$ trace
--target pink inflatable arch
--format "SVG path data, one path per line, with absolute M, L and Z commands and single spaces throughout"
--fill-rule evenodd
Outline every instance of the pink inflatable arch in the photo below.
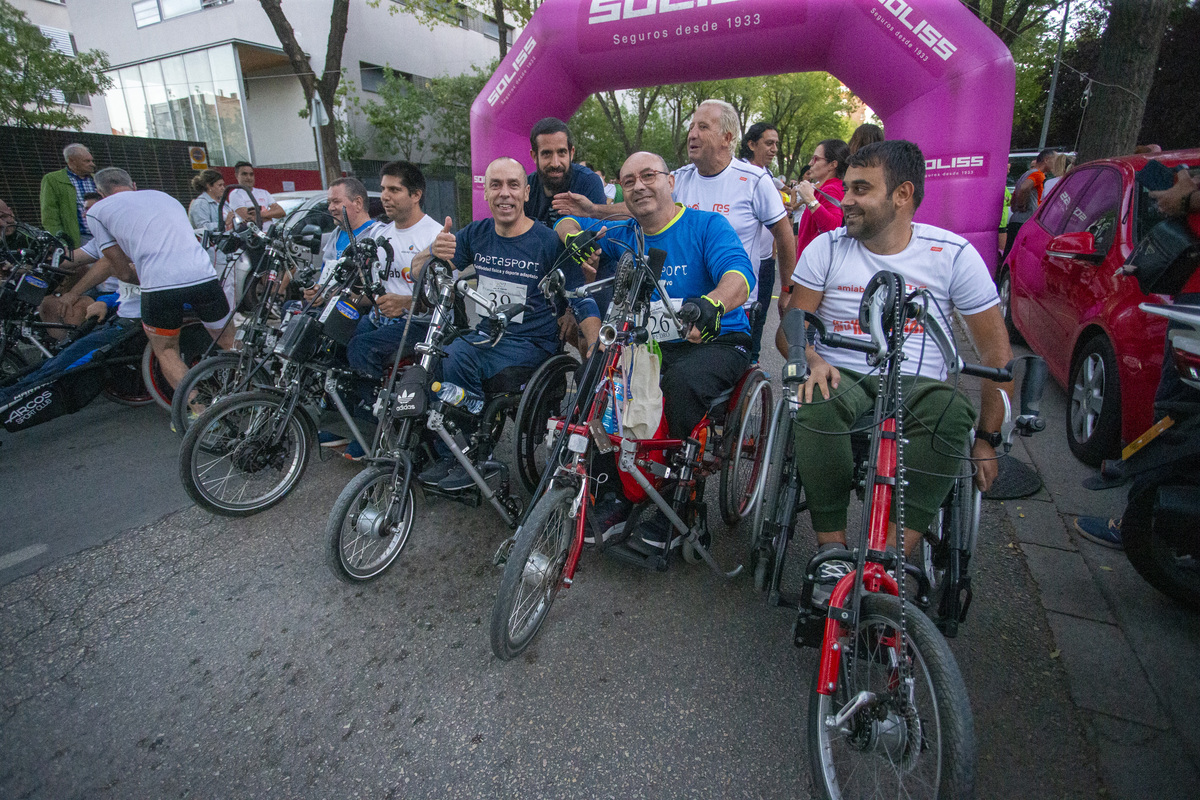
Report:
M 516 157 L 532 172 L 527 135 L 536 121 L 550 115 L 567 120 L 590 94 L 598 91 L 758 75 L 824 70 L 836 76 L 883 118 L 888 137 L 910 139 L 921 147 L 927 159 L 926 196 L 916 218 L 968 237 L 994 270 L 1014 100 L 1015 68 L 1007 47 L 958 0 L 545 0 L 471 108 L 473 207 L 476 218 L 488 215 L 481 178 L 487 164 L 500 155 Z

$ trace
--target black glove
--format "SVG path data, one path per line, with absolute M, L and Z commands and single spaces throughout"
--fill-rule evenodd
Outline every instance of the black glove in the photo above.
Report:
M 705 295 L 698 299 L 694 299 L 687 301 L 694 303 L 700 310 L 700 315 L 694 324 L 700 333 L 702 342 L 711 341 L 720 335 L 721 325 L 721 320 L 726 311 L 722 302 Z
M 568 255 L 578 266 L 584 266 L 592 255 L 598 250 L 597 235 L 594 231 L 589 230 L 565 235 L 565 248 Z

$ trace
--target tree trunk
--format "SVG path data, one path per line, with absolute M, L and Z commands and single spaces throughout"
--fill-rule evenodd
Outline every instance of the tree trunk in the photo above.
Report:
M 1160 47 L 1172 5 L 1171 0 L 1113 0 L 1108 22 L 1100 43 L 1100 58 L 1091 84 L 1092 96 L 1086 110 L 1078 147 L 1078 162 L 1132 153 L 1136 147 L 1147 96 L 1153 81 Z
M 497 22 L 499 43 L 499 56 L 502 61 L 506 57 L 508 49 L 506 36 L 507 26 L 505 21 L 503 0 L 493 0 L 493 5 L 495 17 Z

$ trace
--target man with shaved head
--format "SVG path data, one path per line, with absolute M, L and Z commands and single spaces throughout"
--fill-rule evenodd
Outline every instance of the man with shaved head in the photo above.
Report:
M 525 311 L 514 318 L 497 346 L 480 348 L 471 344 L 488 340 L 488 320 L 484 319 L 477 330 L 453 341 L 442 364 L 443 380 L 483 398 L 485 381 L 520 387 L 540 364 L 559 350 L 559 328 L 554 307 L 539 293 L 538 282 L 555 267 L 563 267 L 569 289 L 582 284 L 582 273 L 570 260 L 560 259 L 564 249 L 554 232 L 525 215 L 525 205 L 530 192 L 523 166 L 513 158 L 502 157 L 490 163 L 485 174 L 485 197 L 492 217 L 471 223 L 454 234 L 449 216 L 433 244 L 413 259 L 413 272 L 421 271 L 432 256 L 451 263 L 460 271 L 472 266 L 478 278 L 478 292 L 499 305 L 524 303 Z M 444 491 L 456 491 L 474 485 L 465 470 L 447 453 L 418 476 L 423 483 L 436 485 Z M 596 341 L 600 323 L 595 303 L 590 298 L 572 301 L 572 308 L 588 343 Z M 477 467 L 485 478 L 500 468 L 491 459 Z
M 562 219 L 554 229 L 565 242 L 583 229 L 605 232 L 598 244 L 613 261 L 637 242 L 639 232 L 643 234 L 646 248 L 666 251 L 661 279 L 669 297 L 655 298 L 648 325 L 662 352 L 662 386 L 668 433 L 672 439 L 687 439 L 715 399 L 733 387 L 750 363 L 751 328 L 743 305 L 754 287 L 757 272 L 732 225 L 719 213 L 691 208 L 672 200 L 676 179 L 660 156 L 645 151 L 630 155 L 617 176 L 632 220 L 609 222 L 579 217 Z M 664 551 L 670 524 L 658 510 L 628 541 L 629 546 L 646 554 Z M 615 534 L 630 513 L 630 502 L 617 491 L 604 496 L 597 505 L 605 538 Z M 664 306 L 667 301 L 677 310 L 687 301 L 695 304 L 702 310 L 699 320 L 687 334 L 674 326 Z M 609 480 L 604 484 L 611 493 L 621 482 Z

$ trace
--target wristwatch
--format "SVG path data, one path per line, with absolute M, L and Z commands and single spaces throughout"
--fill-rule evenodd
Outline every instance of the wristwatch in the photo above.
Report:
M 1002 434 L 997 431 L 991 432 L 976 428 L 975 433 L 976 441 L 982 441 L 988 443 L 993 449 L 997 448 L 1002 444 L 1003 440 Z
M 806 204 L 810 210 L 815 211 L 819 206 L 819 201 L 815 198 Z

